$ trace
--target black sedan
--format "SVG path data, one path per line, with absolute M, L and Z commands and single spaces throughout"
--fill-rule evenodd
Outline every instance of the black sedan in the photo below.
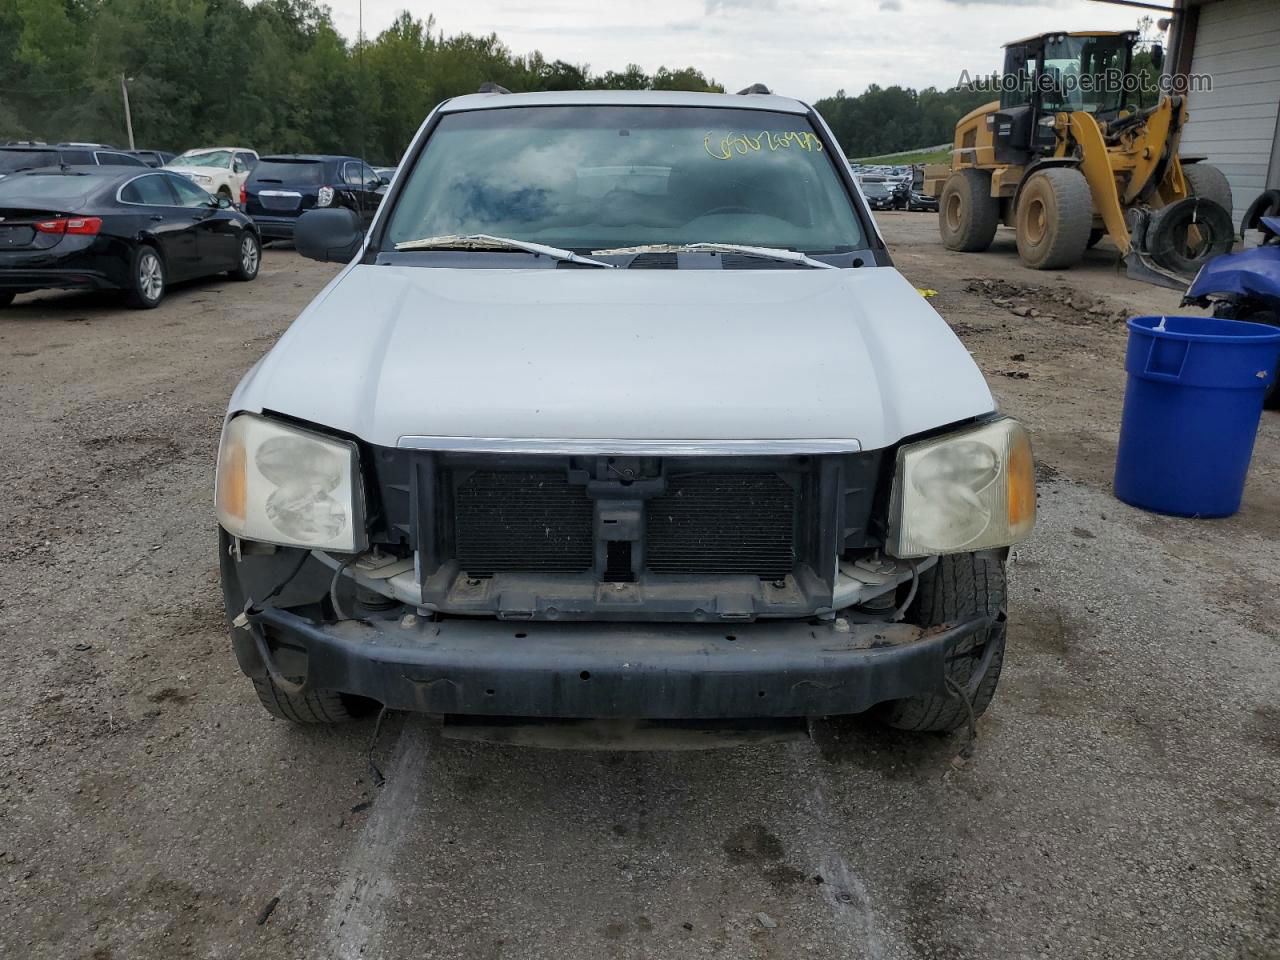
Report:
M 159 304 L 170 283 L 225 272 L 242 281 L 255 279 L 261 262 L 260 236 L 251 219 L 179 175 L 162 170 L 99 166 L 50 168 L 11 175 L 0 181 L 0 307 L 9 304 L 17 294 L 39 289 L 121 289 L 133 307 L 150 308 Z
M 382 199 L 380 191 L 390 182 L 357 157 L 295 154 L 262 157 L 246 182 L 244 192 L 244 210 L 254 219 L 264 239 L 292 239 L 295 221 L 307 210 L 328 207 L 346 207 L 354 212 L 365 227 L 369 225 Z
M 874 210 L 892 209 L 895 204 L 894 185 L 883 180 L 867 178 L 861 181 L 861 188 L 868 205 Z

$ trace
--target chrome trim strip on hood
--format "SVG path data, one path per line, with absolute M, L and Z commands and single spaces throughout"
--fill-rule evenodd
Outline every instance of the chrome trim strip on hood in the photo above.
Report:
M 705 439 L 671 440 L 553 438 L 488 438 L 421 436 L 401 436 L 397 444 L 398 448 L 456 453 L 686 456 L 816 455 L 861 452 L 861 444 L 855 439 L 786 439 L 715 440 Z

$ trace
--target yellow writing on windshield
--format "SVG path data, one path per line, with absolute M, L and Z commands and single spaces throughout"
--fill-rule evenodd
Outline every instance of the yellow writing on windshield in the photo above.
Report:
M 713 133 L 707 133 L 704 137 L 704 148 L 710 156 L 717 159 L 726 160 L 736 155 L 747 155 L 764 150 L 775 151 L 786 149 L 797 149 L 811 152 L 824 150 L 822 143 L 815 133 L 804 131 L 786 131 L 782 132 L 762 131 L 758 135 L 730 133 L 720 139 L 718 143 L 713 143 Z

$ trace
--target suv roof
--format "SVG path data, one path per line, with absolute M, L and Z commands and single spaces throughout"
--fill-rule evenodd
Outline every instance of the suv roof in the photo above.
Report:
M 442 112 L 453 112 L 510 107 L 556 105 L 639 106 L 678 106 L 751 109 L 800 114 L 808 113 L 809 108 L 805 103 L 791 98 L 772 95 L 752 94 L 748 95 L 680 92 L 676 91 L 631 91 L 602 90 L 598 91 L 567 91 L 509 94 L 470 94 L 445 101 L 440 108 Z
M 357 157 L 345 155 L 295 154 L 273 154 L 260 157 L 260 162 L 318 162 L 334 162 L 359 161 Z

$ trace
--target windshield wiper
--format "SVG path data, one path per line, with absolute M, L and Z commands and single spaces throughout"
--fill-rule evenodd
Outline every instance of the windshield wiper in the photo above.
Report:
M 762 247 L 729 243 L 707 242 L 684 244 L 657 244 L 599 250 L 592 251 L 596 256 L 613 255 L 655 253 L 707 252 L 739 253 L 745 255 L 801 264 L 815 268 L 830 269 L 841 269 L 835 265 L 812 258 L 801 252 L 779 248 Z
M 400 251 L 437 249 L 442 250 L 495 250 L 512 249 L 549 257 L 555 260 L 615 269 L 617 265 L 585 257 L 568 250 L 532 242 L 481 234 L 468 235 L 450 235 L 431 237 L 397 243 L 393 249 Z

